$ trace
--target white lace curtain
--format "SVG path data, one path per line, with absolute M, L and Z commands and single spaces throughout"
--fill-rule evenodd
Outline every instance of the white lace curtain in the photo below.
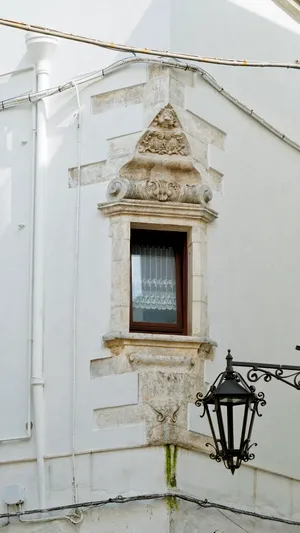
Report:
M 176 310 L 176 283 L 175 260 L 174 251 L 172 247 L 154 246 L 134 245 L 132 252 L 132 293 L 133 307 L 142 309 L 159 310 Z

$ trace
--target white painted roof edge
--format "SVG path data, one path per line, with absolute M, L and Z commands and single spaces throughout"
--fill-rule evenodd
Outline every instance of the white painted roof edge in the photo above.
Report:
M 300 2 L 297 0 L 273 0 L 274 3 L 282 9 L 297 22 L 299 23 L 300 21 Z

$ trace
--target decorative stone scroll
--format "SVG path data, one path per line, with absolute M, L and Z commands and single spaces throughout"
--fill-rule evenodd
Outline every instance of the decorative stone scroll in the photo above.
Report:
M 207 205 L 212 200 L 212 191 L 208 186 L 199 184 L 195 185 L 181 184 L 174 180 L 155 179 L 135 180 L 116 178 L 110 182 L 107 190 L 107 194 L 109 201 L 119 201 L 123 199 L 150 200 L 156 200 L 160 202 L 176 202 Z

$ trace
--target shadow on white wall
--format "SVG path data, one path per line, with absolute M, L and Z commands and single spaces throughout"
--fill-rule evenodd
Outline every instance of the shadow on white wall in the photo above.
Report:
M 296 33 L 300 33 L 300 25 L 296 22 L 289 16 L 272 0 L 228 0 L 242 8 L 246 9 L 276 24 Z
M 3 233 L 8 225 L 10 224 L 11 220 L 11 173 L 10 169 L 3 169 L 0 173 L 0 238 Z

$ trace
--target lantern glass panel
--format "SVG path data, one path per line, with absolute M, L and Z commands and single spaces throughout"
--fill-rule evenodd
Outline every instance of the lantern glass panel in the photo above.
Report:
M 218 447 L 226 453 L 228 451 L 236 455 L 240 449 L 244 447 L 245 440 L 248 435 L 248 431 L 252 413 L 248 408 L 248 404 L 236 402 L 227 402 L 223 404 L 221 400 L 219 404 L 219 416 L 217 416 L 218 409 L 217 404 L 217 400 L 215 405 L 210 405 L 209 407 L 211 418 L 217 441 L 219 441 Z
M 245 437 L 245 433 L 243 430 L 243 424 L 245 416 L 245 410 L 247 414 L 248 409 L 245 404 L 231 403 L 221 407 L 227 446 L 228 451 L 239 450 L 244 443 Z

